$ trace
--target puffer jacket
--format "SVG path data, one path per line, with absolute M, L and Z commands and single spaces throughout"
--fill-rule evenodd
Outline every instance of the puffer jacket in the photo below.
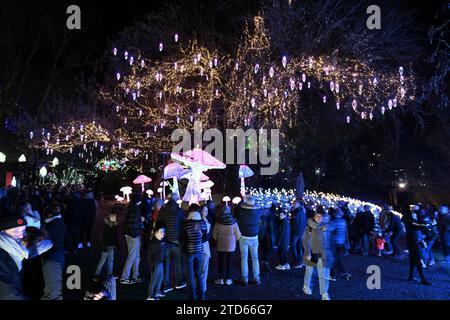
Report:
M 343 218 L 337 218 L 331 221 L 333 228 L 332 236 L 333 238 L 333 244 L 338 245 L 342 245 L 346 244 L 348 239 L 347 228 L 347 224 L 345 219 Z
M 128 208 L 124 223 L 124 229 L 125 235 L 127 235 L 133 238 L 139 237 L 143 229 L 143 223 L 141 217 L 140 207 L 138 205 L 134 204 L 130 204 Z
M 256 206 L 252 206 L 245 203 L 238 208 L 237 217 L 239 228 L 243 237 L 254 237 L 259 235 L 259 228 L 260 218 L 263 213 L 261 209 Z
M 190 213 L 187 219 L 183 224 L 181 234 L 182 249 L 184 254 L 190 255 L 199 254 L 203 254 L 203 243 L 207 237 L 207 226 L 205 221 L 201 219 L 200 213 L 195 211 Z
M 319 256 L 323 261 L 323 266 L 326 268 L 331 268 L 333 265 L 333 253 L 331 239 L 331 233 L 333 229 L 332 225 L 318 224 L 312 218 L 308 219 L 307 226 L 303 235 L 303 246 L 305 253 L 303 256 L 303 260 L 304 264 L 315 268 L 317 264 L 307 259 L 308 255 L 314 254 Z
M 166 240 L 171 243 L 179 243 L 181 230 L 184 219 L 184 212 L 174 200 L 170 200 L 167 204 L 162 207 L 156 219 L 156 223 L 165 226 L 166 230 Z

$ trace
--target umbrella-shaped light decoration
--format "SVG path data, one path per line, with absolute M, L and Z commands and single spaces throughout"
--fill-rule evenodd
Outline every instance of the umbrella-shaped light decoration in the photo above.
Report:
M 163 188 L 159 187 L 157 190 L 157 192 L 158 192 L 161 199 L 162 199 L 162 194 Z
M 254 175 L 254 172 L 246 165 L 240 165 L 239 170 L 239 177 L 241 181 L 240 190 L 242 197 L 246 198 L 245 197 L 245 178 L 249 177 Z
M 209 196 L 207 192 L 204 191 L 209 190 L 209 193 L 211 193 L 211 188 L 214 184 L 212 181 L 208 180 L 209 181 L 200 182 L 196 183 L 195 186 L 198 189 L 203 190 L 202 194 L 201 192 L 201 200 L 206 200 L 208 197 Z
M 23 154 L 19 157 L 18 162 L 26 162 L 26 158 L 24 154 Z
M 152 179 L 144 175 L 139 175 L 134 181 L 133 179 L 133 184 L 141 184 L 141 191 L 143 192 L 145 191 L 144 184 L 152 181 Z
M 236 205 L 240 203 L 242 199 L 239 197 L 235 197 L 232 199 L 232 203 Z
M 184 172 L 185 174 L 185 170 L 180 164 L 176 163 L 169 163 L 164 169 L 164 179 L 168 179 L 172 178 L 173 180 L 173 185 L 171 189 L 173 193 L 179 193 L 178 180 L 177 180 Z
M 192 175 L 187 186 L 186 192 L 184 195 L 183 200 L 192 203 L 199 203 L 201 196 L 201 191 L 196 185 L 200 180 L 202 172 L 211 169 L 225 169 L 226 165 L 222 162 L 217 159 L 207 152 L 200 149 L 196 148 L 183 153 L 172 153 L 171 156 L 174 160 L 178 161 L 191 168 L 192 172 Z
M 123 197 L 127 199 L 128 203 L 130 201 L 130 197 L 129 196 L 132 192 L 132 187 L 126 186 L 124 187 L 123 187 L 119 190 L 123 193 Z
M 166 197 L 165 190 L 168 185 L 170 188 L 170 183 L 167 181 L 162 181 L 160 184 L 160 185 L 162 189 L 162 195 L 165 200 Z
M 224 198 L 223 196 L 223 200 L 222 198 L 223 202 L 225 202 L 228 207 L 228 202 L 231 201 L 231 200 L 229 196 L 225 196 Z
M 6 162 L 6 155 L 4 153 L 0 152 L 0 163 L 2 163 Z
M 149 198 L 151 198 L 151 196 L 155 193 L 150 189 L 149 189 L 145 191 Z
M 39 171 L 39 175 L 43 178 L 45 178 L 46 177 L 48 172 L 47 171 L 46 167 L 44 165 Z
M 190 180 L 192 177 L 192 170 L 188 169 L 185 169 L 181 176 L 180 175 L 180 179 L 186 179 Z M 209 179 L 209 177 L 203 173 L 201 173 L 200 178 L 200 182 L 208 181 Z
M 55 167 L 59 165 L 59 163 L 60 163 L 58 158 L 56 156 L 52 161 L 52 166 Z

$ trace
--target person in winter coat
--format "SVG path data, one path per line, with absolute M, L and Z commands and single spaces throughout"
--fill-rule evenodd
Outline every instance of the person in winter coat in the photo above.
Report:
M 27 222 L 27 228 L 33 227 L 39 229 L 41 229 L 41 218 L 39 212 L 35 211 L 33 211 L 33 209 L 30 203 L 29 202 L 25 202 L 21 204 L 18 207 L 19 214 L 23 215 L 25 219 Z
M 100 279 L 103 267 L 106 262 L 107 266 L 107 276 L 113 276 L 114 260 L 114 251 L 117 246 L 117 235 L 118 231 L 117 214 L 114 212 L 110 212 L 104 220 L 102 236 L 101 249 L 102 250 L 100 259 L 97 265 L 94 277 L 94 279 Z
M 53 242 L 53 247 L 48 251 L 42 255 L 42 268 L 45 285 L 44 292 L 42 300 L 63 300 L 62 290 L 63 272 L 65 264 L 64 250 L 64 246 L 67 230 L 65 223 L 62 218 L 59 205 L 53 204 L 45 213 L 45 223 L 44 227 L 49 239 Z
M 248 197 L 245 203 L 239 207 L 237 216 L 239 228 L 241 233 L 239 243 L 241 255 L 241 262 L 242 282 L 244 286 L 248 284 L 248 252 L 250 249 L 252 264 L 253 280 L 256 285 L 261 285 L 260 276 L 260 269 L 258 257 L 258 248 L 259 244 L 258 240 L 259 228 L 259 221 L 263 212 L 259 207 L 255 205 L 255 199 L 252 197 Z
M 148 253 L 151 266 L 151 280 L 148 289 L 148 295 L 147 300 L 157 300 L 165 296 L 161 291 L 162 282 L 164 277 L 164 270 L 163 266 L 164 262 L 166 246 L 165 235 L 165 228 L 161 226 L 156 225 L 153 231 L 154 235 L 149 243 L 149 248 Z
M 278 236 L 277 240 L 278 252 L 278 256 L 280 260 L 280 264 L 274 268 L 280 270 L 290 270 L 290 266 L 287 260 L 287 254 L 289 249 L 290 239 L 291 238 L 290 233 L 290 223 L 285 212 L 281 211 L 279 217 L 281 221 L 279 228 Z
M 195 203 L 190 205 L 188 216 L 182 227 L 181 238 L 182 247 L 185 258 L 188 274 L 187 278 L 191 294 L 191 299 L 196 300 L 204 300 L 206 292 L 201 276 L 201 265 L 203 250 L 203 243 L 207 236 L 207 226 L 205 221 L 201 217 L 201 207 Z
M 399 239 L 403 236 L 404 232 L 402 223 L 400 217 L 396 215 L 390 210 L 386 213 L 386 227 L 385 232 L 387 237 L 388 237 L 393 249 L 393 253 L 394 259 L 402 259 L 403 255 L 402 251 L 399 247 Z
M 314 268 L 317 268 L 319 279 L 319 287 L 322 300 L 329 300 L 330 298 L 328 293 L 330 270 L 333 264 L 333 257 L 331 240 L 329 226 L 323 223 L 323 216 L 320 212 L 316 212 L 313 217 L 308 220 L 303 237 L 303 245 L 304 251 L 303 261 L 306 267 L 303 290 L 305 294 L 310 295 L 312 294 L 310 285 Z
M 335 280 L 336 271 L 341 271 L 340 275 L 347 278 L 347 281 L 351 275 L 343 261 L 343 257 L 346 251 L 346 248 L 349 244 L 349 240 L 346 220 L 344 219 L 342 210 L 339 208 L 337 208 L 334 213 L 335 217 L 331 222 L 332 238 L 332 246 L 334 254 L 334 264 L 331 270 L 331 274 L 330 279 Z
M 299 201 L 295 201 L 293 207 L 291 211 L 291 220 L 290 218 L 291 226 L 291 244 L 292 252 L 294 259 L 294 268 L 301 268 L 305 265 L 302 264 L 303 256 L 303 252 L 301 240 L 307 221 L 306 212 L 305 208 Z
M 207 289 L 207 282 L 209 267 L 209 263 L 211 256 L 211 252 L 209 242 L 210 239 L 212 234 L 211 225 L 208 219 L 209 210 L 207 205 L 204 205 L 201 212 L 202 220 L 206 223 L 207 229 L 207 236 L 203 241 L 203 249 L 201 265 L 201 278 L 203 285 L 204 290 L 206 291 Z
M 78 192 L 74 192 L 68 204 L 65 217 L 65 221 L 68 228 L 68 234 L 67 249 L 71 252 L 75 252 L 80 241 L 81 230 L 82 220 L 82 209 L 83 211 L 82 203 L 80 198 L 80 194 Z
M 364 211 L 361 216 L 360 225 L 360 231 L 362 238 L 363 250 L 362 252 L 363 256 L 367 256 L 369 253 L 370 249 L 371 239 L 374 235 L 374 231 L 375 223 L 374 216 L 370 210 L 370 206 L 366 205 L 364 207 Z
M 437 222 L 432 211 L 431 212 L 427 212 L 420 222 L 425 225 L 429 225 L 425 230 L 424 237 L 425 235 L 426 247 L 424 250 L 424 262 L 429 266 L 435 265 L 435 258 L 433 252 L 433 248 L 434 244 L 439 237 L 439 231 L 437 226 Z
M 450 215 L 449 208 L 446 206 L 441 206 L 440 209 L 440 223 L 441 229 L 440 227 L 442 243 L 443 251 L 445 259 L 445 262 L 450 262 Z
M 412 212 L 408 212 L 402 217 L 402 221 L 405 225 L 406 231 L 407 244 L 409 256 L 410 267 L 409 272 L 409 276 L 408 281 L 415 281 L 414 274 L 414 268 L 416 267 L 418 271 L 421 278 L 421 283 L 425 285 L 431 285 L 431 283 L 426 279 L 424 275 L 423 268 L 421 260 L 421 245 L 423 241 L 422 231 L 425 225 L 419 223 L 418 214 L 420 210 L 420 206 L 415 206 Z
M 184 279 L 183 268 L 183 260 L 180 239 L 181 230 L 184 219 L 184 213 L 177 203 L 179 196 L 177 193 L 172 193 L 169 198 L 169 200 L 161 209 L 158 215 L 156 222 L 158 225 L 165 226 L 166 230 L 166 253 L 164 267 L 164 282 L 163 280 L 164 294 L 173 290 L 170 280 L 170 268 L 171 258 L 173 255 L 175 274 L 175 289 L 181 289 L 186 287 L 186 283 Z
M 132 284 L 139 283 L 143 281 L 139 276 L 140 253 L 141 237 L 141 233 L 143 229 L 143 223 L 144 217 L 141 216 L 139 194 L 132 194 L 130 198 L 130 203 L 127 209 L 124 224 L 124 231 L 127 244 L 128 254 L 120 280 L 120 284 Z M 131 269 L 133 271 L 132 280 L 130 277 Z
M 23 287 L 21 273 L 23 260 L 32 257 L 40 255 L 50 249 L 53 245 L 50 240 L 41 240 L 33 244 L 31 239 L 24 240 L 26 221 L 21 215 L 9 212 L 0 212 L 0 300 L 25 300 L 26 296 L 23 293 Z
M 92 190 L 88 190 L 88 191 L 80 200 L 82 220 L 81 229 L 81 233 L 80 237 L 81 241 L 78 246 L 78 249 L 87 248 L 85 247 L 91 248 L 91 236 L 93 224 L 98 210 L 98 206 L 97 202 L 94 197 L 94 194 Z
M 269 255 L 271 250 L 272 244 L 270 233 L 270 227 L 271 221 L 270 223 L 272 213 L 271 209 L 272 203 L 270 202 L 266 202 L 262 210 L 262 214 L 260 219 L 259 234 L 259 246 L 261 249 L 261 254 L 262 270 L 267 272 L 271 272 L 271 268 L 269 262 Z
M 236 242 L 240 239 L 241 235 L 238 224 L 231 212 L 231 208 L 229 206 L 225 206 L 222 213 L 216 216 L 216 222 L 214 227 L 212 236 L 217 244 L 217 250 L 219 258 L 219 278 L 215 282 L 216 284 L 221 285 L 225 284 L 229 285 L 233 284 L 231 277 L 231 258 L 232 254 L 236 249 Z

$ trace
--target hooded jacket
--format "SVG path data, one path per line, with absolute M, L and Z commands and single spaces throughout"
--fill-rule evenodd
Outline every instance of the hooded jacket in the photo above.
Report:
M 323 260 L 323 264 L 325 268 L 331 268 L 333 265 L 333 254 L 331 240 L 331 233 L 333 229 L 330 225 L 322 224 L 324 223 L 319 224 L 310 218 L 307 223 L 303 237 L 303 247 L 305 251 L 303 258 L 304 264 L 312 267 L 316 267 L 316 263 L 312 262 L 313 261 L 307 259 L 308 256 L 317 255 Z
M 194 212 L 189 213 L 187 220 L 183 224 L 181 234 L 182 249 L 184 253 L 188 255 L 201 254 L 203 253 L 203 243 L 207 238 L 207 226 L 205 221 L 201 219 L 201 216 L 199 212 L 194 211 Z
M 55 217 L 45 220 L 45 229 L 48 234 L 49 239 L 53 242 L 53 246 L 50 250 L 43 254 L 43 259 L 48 260 L 54 261 L 58 262 L 63 269 L 64 263 L 64 244 L 67 231 L 66 225 L 60 215 Z

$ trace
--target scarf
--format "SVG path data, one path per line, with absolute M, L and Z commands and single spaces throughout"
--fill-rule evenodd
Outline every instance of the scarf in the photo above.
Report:
M 217 222 L 223 225 L 232 225 L 237 222 L 236 221 L 235 217 L 229 212 L 224 211 L 219 215 L 217 217 Z
M 57 219 L 63 218 L 62 217 L 61 215 L 57 215 L 57 216 L 52 217 L 45 220 L 45 223 L 49 223 Z
M 12 238 L 5 233 L 4 232 L 0 232 L 0 248 L 4 250 L 9 254 L 16 264 L 19 270 L 19 272 L 22 268 L 22 263 L 23 259 L 27 259 L 29 254 L 28 250 L 21 244 L 17 241 Z

